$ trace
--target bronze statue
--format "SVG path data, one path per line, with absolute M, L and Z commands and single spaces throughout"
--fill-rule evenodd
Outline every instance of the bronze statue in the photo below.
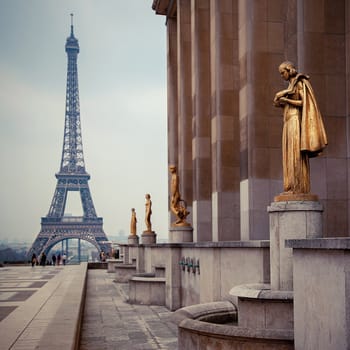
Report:
M 146 194 L 145 197 L 146 200 L 145 205 L 145 217 L 146 231 L 148 232 L 152 232 L 152 227 L 151 220 L 152 208 L 151 210 L 152 204 L 151 198 L 150 194 Z
M 279 67 L 279 71 L 283 79 L 289 82 L 288 88 L 284 90 L 277 92 L 274 99 L 274 106 L 283 108 L 283 114 L 284 122 L 282 138 L 283 174 L 284 195 L 295 194 L 310 194 L 310 179 L 309 158 L 319 156 L 327 144 L 327 139 L 322 119 L 322 117 L 316 102 L 315 96 L 307 75 L 298 73 L 294 65 L 290 61 L 285 61 Z
M 179 190 L 179 178 L 177 174 L 177 169 L 175 165 L 171 165 L 169 168 L 171 175 L 171 193 L 170 208 L 177 218 L 175 222 L 171 225 L 176 226 L 189 226 L 189 223 L 186 222 L 186 217 L 190 214 L 186 207 L 186 202 L 182 199 Z
M 131 211 L 131 215 L 130 230 L 130 234 L 132 235 L 136 235 L 137 230 L 136 227 L 137 221 L 135 208 L 132 208 Z

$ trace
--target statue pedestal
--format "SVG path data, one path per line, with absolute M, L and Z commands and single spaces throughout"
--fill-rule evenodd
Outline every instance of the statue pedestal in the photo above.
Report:
M 141 236 L 142 244 L 155 244 L 156 242 L 156 233 L 153 231 L 144 231 Z
M 128 238 L 128 244 L 131 245 L 138 245 L 139 243 L 139 236 L 137 235 L 131 234 L 133 235 L 129 235 Z
M 193 228 L 190 226 L 171 226 L 169 230 L 169 243 L 178 243 L 189 242 L 193 242 Z
M 304 194 L 286 193 L 284 192 L 274 197 L 274 201 L 277 202 L 282 202 L 299 201 L 303 202 L 305 201 L 309 201 L 318 202 L 318 196 L 313 194 Z
M 285 248 L 285 240 L 290 239 L 305 239 L 322 237 L 322 217 L 323 207 L 318 201 L 274 201 L 268 208 L 270 223 L 270 257 L 271 279 L 271 290 L 293 291 L 293 273 L 292 248 Z

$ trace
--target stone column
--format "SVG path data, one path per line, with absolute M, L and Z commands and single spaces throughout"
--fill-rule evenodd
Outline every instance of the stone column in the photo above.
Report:
M 350 235 L 349 214 L 349 153 L 349 108 L 350 104 L 349 93 L 347 89 L 345 72 L 349 73 L 350 62 L 349 21 L 349 1 L 327 1 L 319 3 L 315 0 L 298 0 L 298 59 L 297 64 L 299 72 L 304 72 L 310 75 L 312 84 L 328 135 L 329 142 L 325 156 L 315 158 L 310 161 L 311 173 L 311 180 L 313 184 L 313 191 L 319 194 L 325 209 L 325 221 L 324 234 L 328 236 L 343 234 Z M 348 190 L 344 190 L 344 184 L 348 183 Z
M 167 23 L 167 102 L 168 124 L 168 164 L 177 164 L 178 160 L 178 112 L 177 107 L 178 103 L 177 96 L 177 29 L 176 18 L 168 18 Z
M 239 1 L 239 45 L 240 85 L 239 98 L 240 130 L 240 169 L 241 175 L 240 184 L 241 206 L 241 240 L 269 239 L 269 225 L 266 213 L 266 203 L 269 203 L 275 194 L 281 192 L 282 184 L 281 138 L 282 122 L 281 111 L 274 107 L 272 103 L 273 95 L 281 86 L 281 78 L 278 73 L 278 66 L 284 59 L 285 46 L 286 8 L 289 2 L 284 0 L 266 1 L 245 0 L 247 1 Z
M 191 0 L 191 32 L 192 38 L 191 42 L 192 58 L 192 89 L 193 111 L 193 139 L 192 143 L 193 159 L 193 176 L 194 180 L 193 197 L 193 215 L 194 241 L 211 241 L 212 220 L 211 203 L 211 131 L 210 119 L 211 117 L 210 106 L 210 27 L 209 0 Z
M 179 263 L 181 256 L 181 248 L 172 247 L 172 248 L 168 250 L 167 258 L 166 277 L 166 305 L 170 310 L 174 311 L 181 307 L 181 271 Z
M 123 262 L 124 264 L 128 264 L 129 262 L 129 248 L 126 244 L 124 245 L 123 246 Z
M 138 273 L 145 272 L 145 249 L 143 246 L 139 246 L 137 250 L 136 266 L 136 270 Z
M 239 153 L 239 92 L 238 88 L 239 84 L 238 37 L 238 12 L 238 0 L 211 0 L 210 7 L 211 43 L 210 47 L 211 53 L 210 59 L 211 65 L 211 108 L 212 112 L 211 127 L 212 167 L 212 217 L 213 223 L 212 230 L 212 241 L 240 240 L 240 217 L 239 207 L 240 201 L 239 190 L 240 176 Z
M 271 290 L 293 291 L 293 253 L 292 248 L 285 248 L 285 241 L 288 239 L 309 239 L 322 237 L 322 217 L 323 207 L 319 202 L 311 201 L 292 201 L 288 202 L 273 202 L 268 209 L 270 220 L 270 258 L 271 280 Z
M 178 49 L 177 53 L 178 69 L 178 133 L 178 173 L 181 180 L 181 193 L 182 197 L 187 203 L 187 208 L 191 213 L 186 221 L 192 224 L 193 181 L 192 146 L 192 101 L 191 78 L 191 4 L 189 0 L 177 0 L 177 38 L 178 42 L 177 45 Z

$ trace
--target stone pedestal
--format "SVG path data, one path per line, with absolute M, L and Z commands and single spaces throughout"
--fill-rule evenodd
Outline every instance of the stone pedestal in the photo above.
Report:
M 230 295 L 238 298 L 237 306 L 238 310 L 238 326 L 249 329 L 283 330 L 293 332 L 293 291 L 272 291 L 269 284 L 247 284 L 237 286 L 231 289 L 229 293 Z
M 294 316 L 296 321 L 294 326 L 295 344 L 295 349 L 316 349 L 320 350 L 337 349 L 350 349 L 350 238 L 305 239 L 287 240 L 286 245 L 293 249 L 294 293 Z
M 318 238 L 322 236 L 322 217 L 323 207 L 318 201 L 292 201 L 288 202 L 278 201 L 271 204 L 268 208 L 270 223 L 270 254 L 271 276 L 271 290 L 293 291 L 293 273 L 292 248 L 285 248 L 285 240 L 290 239 L 301 239 Z
M 131 245 L 138 245 L 139 243 L 139 236 L 137 235 L 129 235 L 128 238 L 128 244 Z
M 144 231 L 141 236 L 142 244 L 155 244 L 156 242 L 156 233 L 153 231 Z
M 190 226 L 171 226 L 169 230 L 169 243 L 178 243 L 189 242 L 193 242 L 193 228 Z

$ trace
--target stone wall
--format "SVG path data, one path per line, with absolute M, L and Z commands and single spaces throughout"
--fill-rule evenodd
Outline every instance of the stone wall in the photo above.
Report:
M 350 239 L 334 239 L 289 240 L 286 245 L 293 249 L 293 259 L 294 309 L 294 322 L 295 350 L 312 349 L 324 350 L 329 349 L 348 349 L 350 345 L 350 253 Z
M 246 283 L 268 283 L 270 279 L 269 243 L 265 241 L 245 242 L 239 241 L 232 242 L 167 244 L 160 244 L 142 247 L 140 253 L 146 262 L 144 271 L 136 271 L 156 274 L 157 269 L 164 269 L 166 301 L 166 306 L 172 310 L 195 304 L 216 301 L 233 298 L 228 293 L 233 286 Z

